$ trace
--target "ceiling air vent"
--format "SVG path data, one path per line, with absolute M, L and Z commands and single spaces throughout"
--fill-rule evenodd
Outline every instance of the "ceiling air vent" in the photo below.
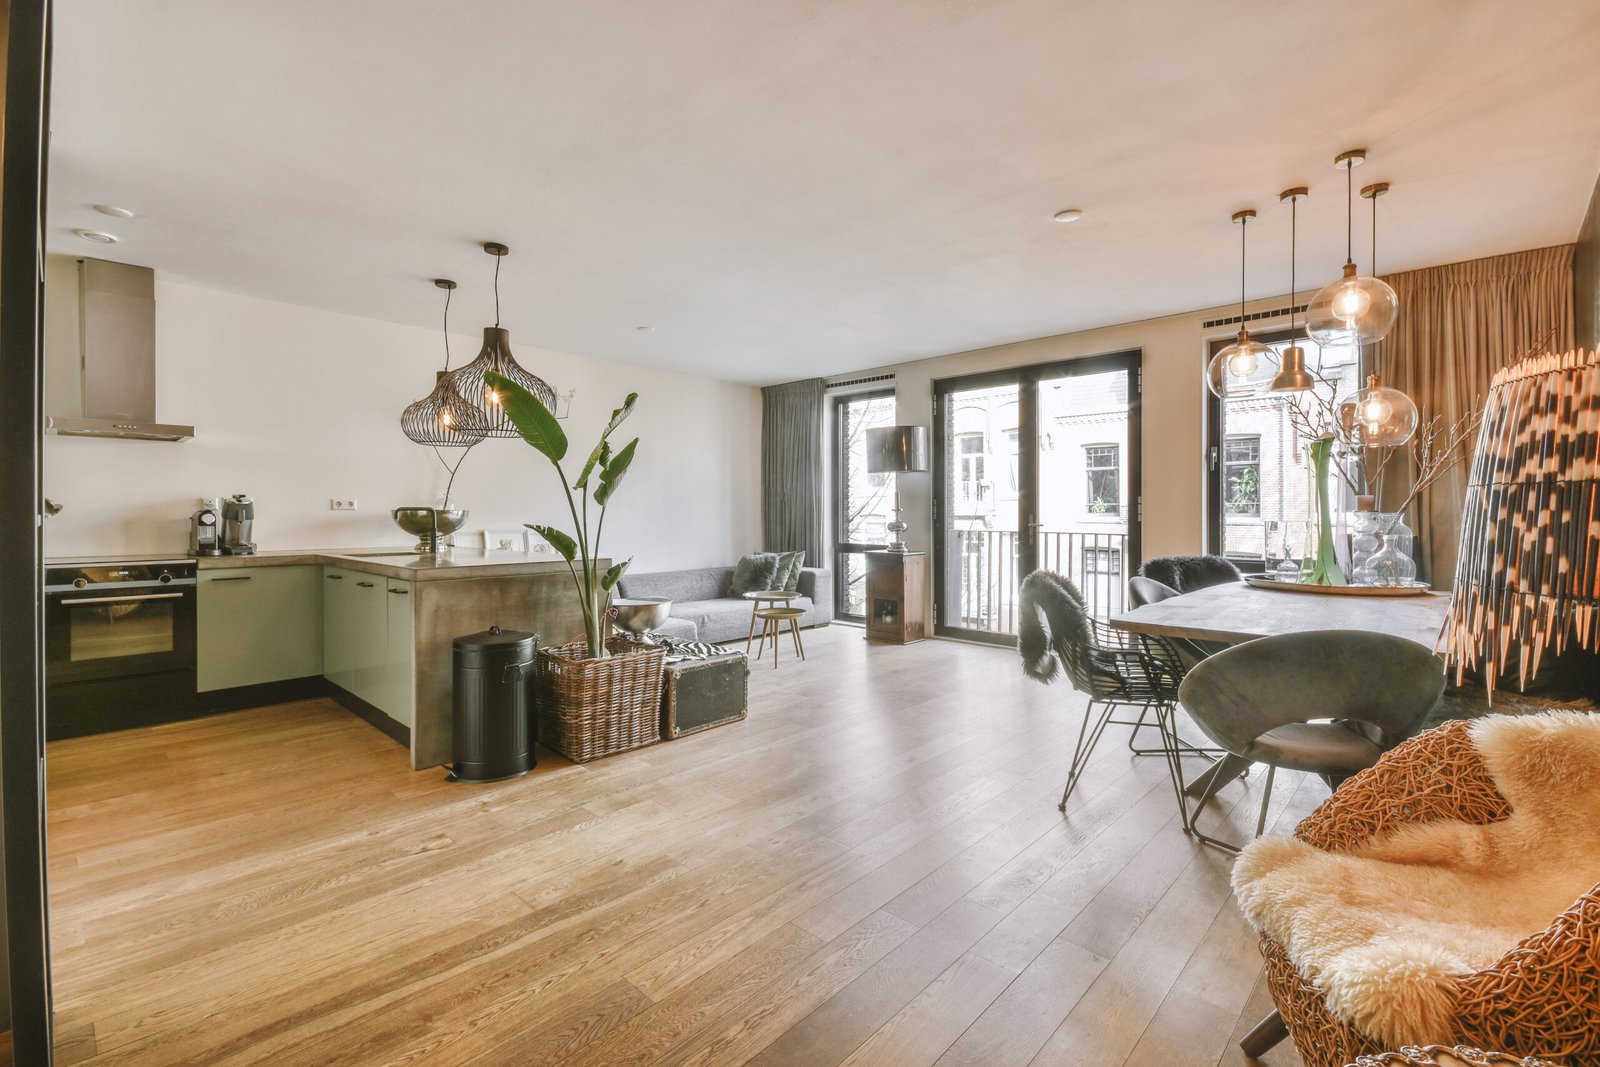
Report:
M 1237 315 L 1205 321 L 1202 328 L 1208 330 L 1226 326 L 1244 324 L 1284 317 L 1293 313 L 1298 315 L 1306 313 L 1307 305 L 1303 305 L 1255 312 L 1241 316 Z

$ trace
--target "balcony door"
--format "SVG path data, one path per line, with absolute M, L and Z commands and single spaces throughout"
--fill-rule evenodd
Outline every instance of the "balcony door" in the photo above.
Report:
M 893 476 L 867 473 L 866 431 L 895 424 L 896 400 L 893 390 L 835 396 L 833 422 L 834 498 L 833 502 L 835 606 L 836 617 L 857 622 L 865 622 L 865 551 L 882 550 L 887 542 L 887 525 L 893 518 L 894 489 Z
M 1035 569 L 1046 568 L 1068 577 L 1079 587 L 1092 614 L 1105 617 L 1123 610 L 1127 578 L 1139 561 L 1140 493 L 1140 352 L 1133 351 L 939 381 L 935 383 L 934 455 L 935 537 L 935 626 L 938 634 L 1002 644 L 1014 642 L 1018 624 L 1016 592 L 1021 579 Z

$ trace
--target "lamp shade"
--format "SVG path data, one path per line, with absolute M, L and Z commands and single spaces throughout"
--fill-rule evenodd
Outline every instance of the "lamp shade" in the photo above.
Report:
M 491 372 L 499 374 L 526 389 L 548 409 L 554 411 L 556 403 L 555 391 L 545 381 L 518 365 L 511 353 L 508 329 L 486 326 L 483 331 L 483 344 L 479 354 L 473 361 L 450 373 L 453 386 L 459 395 L 479 408 L 482 413 L 482 436 L 502 438 L 520 438 L 520 432 L 505 411 L 496 392 L 488 386 L 486 375 Z
M 1491 693 L 1497 677 L 1515 661 L 1522 684 L 1537 673 L 1544 654 L 1560 655 L 1570 645 L 1600 653 L 1600 436 L 1595 397 L 1600 396 L 1600 357 L 1580 351 L 1533 357 L 1500 371 L 1494 378 L 1484 407 L 1461 515 L 1459 551 L 1450 612 L 1443 639 L 1447 659 L 1456 665 L 1459 683 L 1463 669 L 1480 665 Z
M 866 438 L 867 466 L 868 473 L 891 473 L 924 472 L 929 470 L 929 440 L 927 427 L 918 425 L 868 429 Z

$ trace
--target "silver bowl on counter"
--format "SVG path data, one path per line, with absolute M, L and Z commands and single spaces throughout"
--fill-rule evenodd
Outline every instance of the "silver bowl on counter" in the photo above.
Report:
M 640 642 L 651 643 L 647 636 L 649 631 L 659 628 L 668 619 L 673 600 L 663 597 L 614 598 L 611 605 L 615 610 L 615 624 Z
M 459 530 L 465 523 L 469 514 L 468 510 L 459 508 L 441 509 L 430 507 L 412 506 L 394 508 L 391 513 L 393 520 L 404 531 L 419 538 L 416 548 L 418 552 L 432 553 L 445 546 L 435 544 L 435 534 L 441 539 Z

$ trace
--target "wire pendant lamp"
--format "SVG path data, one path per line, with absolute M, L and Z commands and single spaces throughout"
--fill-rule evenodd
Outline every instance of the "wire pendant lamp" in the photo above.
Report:
M 1353 169 L 1365 161 L 1365 149 L 1356 149 L 1339 154 L 1334 165 L 1347 173 L 1347 257 L 1341 278 L 1321 289 L 1313 298 L 1308 308 L 1307 329 L 1311 337 L 1324 347 L 1368 345 L 1381 340 L 1394 327 L 1398 312 L 1398 298 L 1392 288 L 1376 277 L 1359 275 L 1353 256 Z
M 1241 290 L 1240 309 L 1241 327 L 1236 341 L 1219 351 L 1208 364 L 1206 382 L 1212 393 L 1221 399 L 1233 399 L 1256 395 L 1265 391 L 1269 380 L 1262 370 L 1262 365 L 1272 360 L 1274 353 L 1269 346 L 1254 340 L 1243 325 L 1246 301 L 1245 290 L 1245 232 L 1248 222 L 1257 216 L 1254 210 L 1246 209 L 1234 213 L 1231 220 L 1241 226 Z
M 444 370 L 437 373 L 436 385 L 429 395 L 405 408 L 399 421 L 406 436 L 415 443 L 437 447 L 455 447 L 468 448 L 481 442 L 488 433 L 489 423 L 481 410 L 466 400 L 457 389 L 449 367 L 450 361 L 448 323 L 449 304 L 457 283 L 448 279 L 435 279 L 434 285 L 445 291 L 444 328 L 446 357 Z
M 478 408 L 485 424 L 484 434 L 491 437 L 518 438 L 521 434 L 505 412 L 497 392 L 488 385 L 486 375 L 492 372 L 507 378 L 525 389 L 553 412 L 557 401 L 554 389 L 539 377 L 521 367 L 512 356 L 508 330 L 500 326 L 498 283 L 500 260 L 510 252 L 504 244 L 489 242 L 484 245 L 485 252 L 496 257 L 494 289 L 496 317 L 495 325 L 484 328 L 483 345 L 477 357 L 450 375 L 456 391 Z

